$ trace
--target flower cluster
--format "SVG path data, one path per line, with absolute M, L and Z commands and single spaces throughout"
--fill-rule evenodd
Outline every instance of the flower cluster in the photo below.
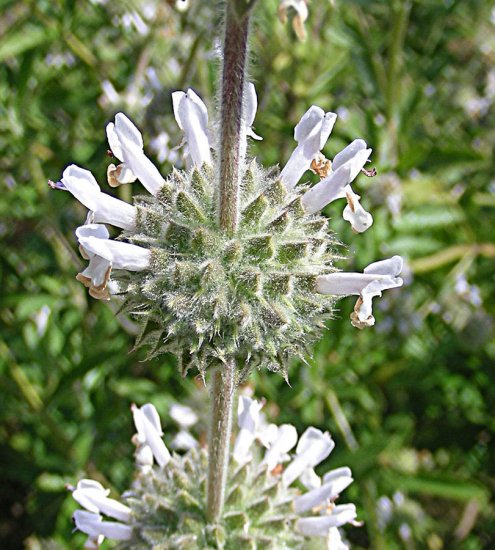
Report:
M 297 145 L 284 168 L 267 170 L 246 157 L 248 136 L 260 140 L 252 128 L 256 114 L 257 100 L 253 84 L 248 85 L 243 109 L 241 151 L 241 197 L 238 230 L 232 239 L 219 228 L 217 200 L 218 174 L 212 129 L 205 104 L 193 90 L 172 93 L 175 117 L 182 132 L 186 170 L 173 170 L 166 180 L 145 153 L 142 134 L 122 112 L 107 127 L 108 143 L 117 163 L 108 165 L 107 182 L 114 187 L 140 180 L 150 195 L 135 197 L 134 206 L 104 193 L 90 172 L 74 165 L 67 167 L 61 181 L 50 185 L 70 192 L 90 211 L 85 224 L 76 230 L 82 256 L 90 262 L 78 278 L 95 298 L 109 299 L 113 290 L 125 296 L 123 309 L 143 321 L 137 344 L 149 346 L 152 356 L 170 350 L 179 357 L 183 374 L 195 366 L 203 375 L 207 367 L 232 357 L 242 368 L 241 379 L 258 365 L 285 373 L 290 357 L 303 357 L 309 344 L 319 336 L 325 320 L 332 317 L 336 298 L 352 294 L 358 296 L 351 322 L 360 329 L 375 324 L 371 301 L 384 290 L 401 286 L 402 259 L 398 256 L 369 265 L 362 273 L 341 273 L 335 268 L 337 242 L 320 211 L 338 198 L 348 201 L 342 213 L 357 234 L 371 227 L 372 217 L 362 206 L 351 184 L 360 173 L 373 174 L 364 168 L 372 152 L 363 139 L 356 139 L 329 161 L 321 152 L 336 121 L 337 115 L 312 105 L 295 127 L 294 135 Z M 315 186 L 298 183 L 309 169 L 321 177 Z M 123 230 L 118 240 L 110 239 L 105 223 Z
M 73 497 L 84 510 L 77 510 L 73 515 L 76 528 L 88 535 L 85 546 L 87 550 L 98 548 L 105 537 L 120 541 L 119 548 L 138 550 L 154 547 L 167 548 L 273 548 L 284 549 L 311 548 L 314 537 L 325 540 L 328 548 L 342 550 L 348 547 L 342 540 L 339 528 L 348 523 L 355 523 L 356 509 L 353 504 L 334 504 L 340 493 L 353 482 L 350 468 L 342 467 L 328 472 L 321 479 L 313 469 L 328 457 L 335 445 L 329 434 L 310 426 L 299 439 L 294 425 L 267 424 L 260 412 L 263 404 L 246 396 L 240 396 L 238 408 L 238 434 L 230 458 L 230 471 L 225 510 L 219 525 L 208 525 L 205 519 L 207 450 L 195 445 L 183 455 L 171 454 L 163 442 L 161 424 L 156 410 L 150 403 L 139 408 L 133 405 L 132 410 L 137 433 L 133 436 L 137 474 L 131 489 L 122 496 L 126 504 L 108 497 L 109 492 L 99 482 L 84 479 L 71 489 Z

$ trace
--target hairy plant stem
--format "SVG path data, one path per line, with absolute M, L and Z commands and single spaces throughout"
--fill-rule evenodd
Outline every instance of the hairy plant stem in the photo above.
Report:
M 237 230 L 239 204 L 241 140 L 246 139 L 242 132 L 242 115 L 248 43 L 249 13 L 257 0 L 226 0 L 225 4 L 223 60 L 220 101 L 221 105 L 219 160 L 218 215 L 220 227 L 231 237 Z M 209 438 L 209 453 L 207 499 L 207 518 L 212 523 L 217 523 L 221 518 L 223 510 L 229 461 L 230 442 L 235 395 L 235 379 L 236 367 L 235 360 L 231 359 L 216 368 L 213 374 L 211 394 L 211 412 Z
M 223 509 L 229 460 L 230 440 L 232 428 L 232 421 L 235 396 L 235 361 L 231 361 L 218 367 L 213 374 L 211 394 L 211 411 L 209 441 L 209 454 L 207 498 L 207 512 L 208 520 L 212 523 L 216 523 L 220 520 Z
M 241 145 L 241 140 L 246 138 L 241 135 L 243 98 L 245 83 L 245 69 L 247 60 L 249 21 L 249 11 L 245 10 L 240 16 L 234 0 L 227 0 L 225 8 L 225 20 L 222 75 L 221 80 L 221 95 L 220 100 L 221 106 L 219 184 L 219 226 L 231 236 L 235 233 L 238 221 L 240 172 L 239 166 Z

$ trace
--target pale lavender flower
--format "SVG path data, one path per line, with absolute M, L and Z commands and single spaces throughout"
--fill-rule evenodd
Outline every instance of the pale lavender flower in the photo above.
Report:
M 73 497 L 85 510 L 76 510 L 72 516 L 77 529 L 88 535 L 84 548 L 88 550 L 99 547 L 105 537 L 116 540 L 129 540 L 132 535 L 132 527 L 128 524 L 131 519 L 131 509 L 120 502 L 108 497 L 109 491 L 96 481 L 87 479 L 79 480 L 76 488 L 70 488 Z M 102 514 L 120 521 L 103 521 Z
M 177 123 L 184 134 L 186 164 L 188 167 L 193 166 L 201 167 L 204 163 L 211 164 L 211 157 L 209 140 L 208 135 L 208 115 L 206 105 L 191 88 L 186 93 L 181 91 L 177 91 L 172 94 L 173 109 Z
M 319 107 L 313 105 L 307 111 L 296 126 L 294 132 L 294 137 L 298 144 L 281 173 L 280 178 L 284 184 L 289 189 L 294 188 L 304 173 L 309 170 L 312 162 L 315 157 L 323 148 L 334 126 L 337 116 L 335 113 L 330 112 L 326 113 Z
M 131 408 L 137 432 L 134 437 L 133 441 L 137 448 L 136 453 L 136 458 L 139 465 L 145 467 L 151 467 L 153 463 L 153 457 L 162 469 L 170 460 L 170 453 L 162 439 L 163 431 L 162 433 L 160 418 L 154 406 L 150 404 L 145 404 L 140 408 L 134 405 Z
M 280 0 L 278 11 L 279 18 L 284 25 L 287 21 L 287 13 L 289 9 L 293 9 L 295 13 L 292 20 L 292 24 L 294 31 L 299 39 L 303 41 L 306 39 L 306 32 L 304 26 L 304 24 L 308 17 L 309 13 L 307 5 L 307 0 Z
M 403 262 L 401 256 L 395 256 L 389 259 L 373 263 L 364 269 L 364 273 L 344 273 L 340 272 L 319 276 L 317 280 L 317 289 L 320 293 L 338 296 L 354 294 L 359 296 L 354 309 L 351 319 L 353 326 L 360 328 L 374 325 L 375 319 L 372 314 L 372 298 L 382 295 L 383 290 L 400 287 L 404 282 L 398 275 L 402 272 Z

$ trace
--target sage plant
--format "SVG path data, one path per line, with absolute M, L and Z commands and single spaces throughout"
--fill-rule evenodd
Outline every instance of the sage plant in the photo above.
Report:
M 370 264 L 362 273 L 344 273 L 337 269 L 339 243 L 320 210 L 337 199 L 347 199 L 343 215 L 357 234 L 369 229 L 373 220 L 350 185 L 360 174 L 375 175 L 366 166 L 372 151 L 363 139 L 356 139 L 330 160 L 321 153 L 337 119 L 336 114 L 311 105 L 293 131 L 297 145 L 281 171 L 277 167 L 265 168 L 249 155 L 248 138 L 261 139 L 254 131 L 257 103 L 255 87 L 246 79 L 250 18 L 256 0 L 227 0 L 224 4 L 224 36 L 217 112 L 212 125 L 204 102 L 193 89 L 172 93 L 173 112 L 183 136 L 184 169 L 175 169 L 165 178 L 145 153 L 142 134 L 122 112 L 107 127 L 108 143 L 117 162 L 109 165 L 106 177 L 110 186 L 126 185 L 139 180 L 149 193 L 135 197 L 132 205 L 105 194 L 89 171 L 74 165 L 67 167 L 61 180 L 51 186 L 72 193 L 89 211 L 86 223 L 75 231 L 82 254 L 90 263 L 77 277 L 94 298 L 108 300 L 114 292 L 122 297 L 122 309 L 142 323 L 136 346 L 146 346 L 151 357 L 168 351 L 177 355 L 180 372 L 198 371 L 210 388 L 211 412 L 208 449 L 200 449 L 193 441 L 185 455 L 171 454 L 161 439 L 160 419 L 152 405 L 133 408 L 139 473 L 123 505 L 109 498 L 102 487 L 89 480 L 81 481 L 72 495 L 86 510 L 75 513 L 76 526 L 89 535 L 88 548 L 97 547 L 103 535 L 123 541 L 122 548 L 310 548 L 304 537 L 323 536 L 331 548 L 346 548 L 336 528 L 356 518 L 354 505 L 334 505 L 337 495 L 353 480 L 347 468 L 331 472 L 321 480 L 312 469 L 328 456 L 334 445 L 330 435 L 311 427 L 300 437 L 292 463 L 282 468 L 298 439 L 293 426 L 274 427 L 264 439 L 258 431 L 260 403 L 242 398 L 239 402 L 239 430 L 233 451 L 230 447 L 236 389 L 256 367 L 287 374 L 289 362 L 296 357 L 303 358 L 334 314 L 335 301 L 344 295 L 358 296 L 351 321 L 358 329 L 373 325 L 372 300 L 387 289 L 401 286 L 402 259 L 397 256 Z M 309 169 L 321 179 L 313 186 L 301 181 Z M 123 230 L 117 239 L 110 239 L 105 223 Z M 267 453 L 252 452 L 253 441 L 260 440 Z M 102 513 L 120 522 L 102 521 Z

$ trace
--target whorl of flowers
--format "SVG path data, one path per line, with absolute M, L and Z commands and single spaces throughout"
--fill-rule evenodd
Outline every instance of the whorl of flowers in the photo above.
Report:
M 362 273 L 339 273 L 335 266 L 337 241 L 320 212 L 328 203 L 341 198 L 348 199 L 343 215 L 355 232 L 364 232 L 372 223 L 372 216 L 364 210 L 350 184 L 364 169 L 372 151 L 362 139 L 354 140 L 330 161 L 321 153 L 338 116 L 312 105 L 294 129 L 297 146 L 282 171 L 262 168 L 255 159 L 246 159 L 247 136 L 261 139 L 252 130 L 257 104 L 255 89 L 250 83 L 245 95 L 241 157 L 241 195 L 238 230 L 231 238 L 218 227 L 218 172 L 206 105 L 192 89 L 172 95 L 175 118 L 184 135 L 185 170 L 174 169 L 166 180 L 145 154 L 142 136 L 132 122 L 120 112 L 106 128 L 111 151 L 120 164 L 110 164 L 107 176 L 111 187 L 139 180 L 150 194 L 135 197 L 133 206 L 102 192 L 91 172 L 71 164 L 64 172 L 62 180 L 51 186 L 69 191 L 90 210 L 86 224 L 76 230 L 81 252 L 90 264 L 77 277 L 95 298 L 109 299 L 113 288 L 124 297 L 123 310 L 142 320 L 142 330 L 136 345 L 148 345 L 153 356 L 169 350 L 179 356 L 182 373 L 195 366 L 203 375 L 208 366 L 234 359 L 240 369 L 239 380 L 245 377 L 253 367 L 262 366 L 285 373 L 289 358 L 305 356 L 308 345 L 319 336 L 325 320 L 331 317 L 336 298 L 354 293 L 358 298 L 351 322 L 359 329 L 374 324 L 371 301 L 384 290 L 402 285 L 400 256 L 369 265 Z M 309 169 L 318 174 L 322 181 L 311 187 L 297 184 Z M 116 240 L 110 239 L 105 223 L 123 230 Z
M 299 439 L 293 425 L 266 424 L 260 412 L 262 404 L 245 396 L 240 396 L 238 408 L 238 434 L 230 456 L 229 479 L 224 513 L 219 524 L 211 525 L 206 520 L 206 477 L 208 452 L 197 444 L 183 455 L 169 452 L 163 441 L 160 419 L 152 404 L 132 408 L 137 433 L 133 436 L 137 473 L 131 488 L 122 495 L 123 503 L 108 497 L 109 491 L 96 481 L 84 479 L 71 489 L 73 497 L 84 510 L 77 510 L 73 517 L 76 528 L 88 535 L 85 549 L 97 549 L 106 537 L 120 542 L 118 549 L 143 550 L 167 548 L 197 550 L 209 548 L 262 549 L 288 550 L 318 548 L 326 547 L 332 550 L 344 550 L 348 548 L 342 539 L 338 528 L 347 523 L 355 523 L 356 509 L 353 504 L 334 504 L 340 493 L 353 482 L 350 468 L 343 467 L 327 472 L 321 479 L 313 469 L 328 457 L 335 445 L 329 434 L 312 427 L 308 428 Z

